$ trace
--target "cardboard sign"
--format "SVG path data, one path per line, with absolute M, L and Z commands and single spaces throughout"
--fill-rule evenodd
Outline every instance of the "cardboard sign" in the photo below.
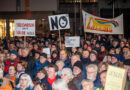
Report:
M 48 16 L 49 20 L 49 24 L 50 28 L 51 31 L 55 30 L 68 29 L 70 28 L 69 19 L 69 15 L 67 14 L 60 14 L 62 15 L 58 15 Z
M 68 47 L 80 47 L 80 37 L 78 36 L 74 36 L 72 37 L 65 37 L 65 46 Z
M 43 48 L 43 53 L 47 53 L 45 54 L 50 55 L 50 48 Z
M 109 64 L 108 68 L 106 80 L 105 85 L 105 89 L 103 90 L 124 90 L 125 86 L 126 79 L 126 75 L 127 73 L 125 69 L 113 66 L 110 66 Z
M 14 21 L 15 23 L 15 36 L 35 36 L 35 20 L 16 20 Z

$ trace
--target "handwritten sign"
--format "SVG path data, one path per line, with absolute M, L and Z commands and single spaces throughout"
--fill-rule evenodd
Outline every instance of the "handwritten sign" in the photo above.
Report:
M 105 89 L 103 90 L 124 90 L 126 78 L 126 70 L 125 69 L 113 66 L 110 66 L 109 64 L 108 68 L 106 80 L 105 85 Z
M 72 37 L 65 37 L 65 46 L 68 47 L 80 47 L 80 37 L 78 36 L 74 36 Z
M 43 48 L 43 53 L 47 53 L 45 54 L 50 55 L 50 48 Z
M 15 36 L 35 36 L 35 20 L 16 20 L 14 21 L 15 23 Z
M 69 15 L 67 14 L 61 14 L 59 15 L 55 15 L 47 17 L 49 18 L 50 31 L 51 29 L 51 31 L 55 30 L 68 29 L 70 28 L 69 19 Z

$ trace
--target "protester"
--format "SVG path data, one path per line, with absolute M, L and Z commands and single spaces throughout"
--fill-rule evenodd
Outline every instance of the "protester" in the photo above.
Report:
M 15 90 L 22 90 L 20 89 L 25 90 L 33 90 L 34 85 L 31 78 L 28 74 L 22 74 L 21 78 L 20 76 L 20 81 L 16 87 Z
M 97 90 L 93 88 L 95 87 L 94 86 L 93 81 L 89 80 L 84 80 L 86 79 L 82 80 L 81 84 L 82 86 L 82 90 Z
M 100 73 L 100 78 L 102 87 L 100 87 L 104 90 L 106 79 L 107 71 L 105 70 Z

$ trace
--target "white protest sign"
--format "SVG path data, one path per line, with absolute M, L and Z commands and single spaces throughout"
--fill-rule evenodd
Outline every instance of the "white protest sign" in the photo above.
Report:
M 43 48 L 43 53 L 47 53 L 45 54 L 50 55 L 50 48 Z
M 104 90 L 124 90 L 126 79 L 127 74 L 126 76 L 126 70 L 125 69 L 113 66 L 111 66 L 109 65 L 108 67 L 106 79 L 105 86 Z
M 80 37 L 78 36 L 74 36 L 72 37 L 65 37 L 65 46 L 68 47 L 80 47 Z
M 66 29 L 70 29 L 69 16 L 68 14 L 62 14 L 58 15 L 48 16 L 49 20 L 49 24 L 50 28 L 51 31 L 56 30 Z
M 13 21 L 15 22 L 15 28 L 14 26 L 15 32 L 15 36 L 35 36 L 35 20 L 17 20 Z

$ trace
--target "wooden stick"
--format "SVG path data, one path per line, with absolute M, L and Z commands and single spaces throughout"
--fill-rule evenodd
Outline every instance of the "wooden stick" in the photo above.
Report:
M 60 29 L 59 31 L 59 44 L 61 50 L 61 40 Z
M 26 36 L 24 36 L 24 47 L 26 47 Z

